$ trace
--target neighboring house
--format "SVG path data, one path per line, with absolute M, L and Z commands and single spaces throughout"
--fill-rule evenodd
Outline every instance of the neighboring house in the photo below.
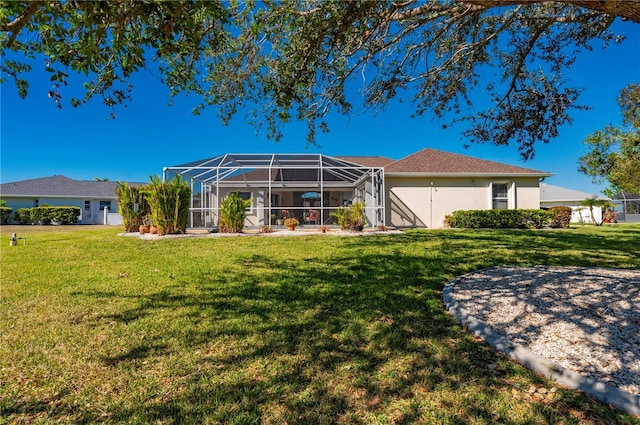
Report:
M 378 156 L 344 156 L 334 157 L 318 154 L 228 154 L 180 165 L 164 168 L 165 179 L 178 174 L 191 181 L 193 194 L 190 226 L 215 227 L 218 221 L 220 201 L 232 192 L 239 192 L 244 199 L 252 199 L 245 224 L 252 226 L 275 224 L 285 215 L 298 217 L 302 223 L 310 210 L 317 210 L 320 216 L 319 223 L 332 223 L 332 214 L 340 207 L 356 202 L 365 202 L 368 224 L 372 226 L 387 225 L 401 228 L 412 227 L 441 228 L 445 226 L 445 216 L 456 210 L 469 209 L 518 209 L 540 207 L 539 180 L 552 174 L 549 173 L 427 148 L 399 160 Z
M 76 206 L 81 208 L 80 224 L 122 224 L 122 218 L 118 213 L 118 205 L 115 191 L 116 183 L 108 181 L 98 181 L 76 180 L 60 175 L 0 184 L 0 198 L 6 202 L 6 206 L 11 208 L 15 211 L 20 208 L 30 208 L 43 205 L 58 206 Z M 108 209 L 105 216 L 104 209 Z
M 540 208 L 548 208 L 554 206 L 567 206 L 572 208 L 572 215 L 571 222 L 578 223 L 592 223 L 591 213 L 588 207 L 579 205 L 588 198 L 595 198 L 598 200 L 609 200 L 609 198 L 597 196 L 597 195 L 543 183 L 540 183 Z M 594 218 L 598 223 L 602 223 L 602 207 L 596 206 L 593 209 Z

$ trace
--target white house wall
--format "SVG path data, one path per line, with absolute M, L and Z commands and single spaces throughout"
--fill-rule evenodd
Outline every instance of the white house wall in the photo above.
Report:
M 440 178 L 418 177 L 387 177 L 385 182 L 386 188 L 386 220 L 388 224 L 397 227 L 414 227 L 443 228 L 445 224 L 445 216 L 457 210 L 477 210 L 490 209 L 492 204 L 490 186 L 491 182 L 500 183 L 509 183 L 509 205 L 515 208 L 540 208 L 538 178 L 507 178 L 503 179 L 475 178 Z

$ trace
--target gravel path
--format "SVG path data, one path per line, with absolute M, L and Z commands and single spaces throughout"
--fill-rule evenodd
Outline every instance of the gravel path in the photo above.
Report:
M 493 268 L 483 270 L 460 277 L 453 288 L 453 298 L 472 316 L 491 327 L 495 332 L 516 344 L 520 345 L 545 358 L 587 377 L 608 383 L 632 394 L 640 394 L 640 271 L 538 266 L 529 268 Z

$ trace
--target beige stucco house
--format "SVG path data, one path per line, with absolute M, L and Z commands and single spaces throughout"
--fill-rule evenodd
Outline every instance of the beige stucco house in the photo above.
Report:
M 220 201 L 232 192 L 239 192 L 241 196 L 251 201 L 246 224 L 250 226 L 277 225 L 286 216 L 297 216 L 302 223 L 312 225 L 331 224 L 333 219 L 331 213 L 354 202 L 365 202 L 368 225 L 375 227 L 384 225 L 402 228 L 413 227 L 444 228 L 445 216 L 459 209 L 491 209 L 540 208 L 539 181 L 552 174 L 544 172 L 427 148 L 399 160 L 378 156 L 329 156 L 318 154 L 229 154 L 164 169 L 165 179 L 177 174 L 191 181 L 193 194 L 190 226 L 195 227 L 214 227 L 218 221 Z M 307 221 L 310 211 L 317 211 L 317 219 Z
M 416 153 L 387 165 L 385 169 L 385 182 L 387 202 L 386 215 L 388 223 L 396 227 L 415 227 L 440 228 L 444 227 L 445 216 L 457 210 L 512 209 L 540 208 L 539 182 L 541 178 L 552 176 L 549 173 L 432 149 L 424 149 Z

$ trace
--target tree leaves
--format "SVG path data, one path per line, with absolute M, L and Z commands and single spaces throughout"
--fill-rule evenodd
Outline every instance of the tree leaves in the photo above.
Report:
M 129 101 L 132 94 L 131 77 L 142 70 L 154 73 L 167 86 L 169 95 L 196 93 L 198 100 L 193 113 L 213 104 L 225 124 L 241 110 L 258 129 L 265 128 L 267 137 L 279 140 L 283 124 L 295 119 L 308 123 L 308 143 L 314 143 L 316 130 L 329 131 L 324 118 L 334 112 L 348 116 L 356 109 L 378 111 L 394 99 L 413 105 L 414 115 L 438 120 L 445 127 L 460 123 L 467 142 L 503 145 L 516 144 L 523 158 L 533 158 L 537 143 L 546 143 L 557 136 L 559 127 L 571 122 L 571 110 L 583 107 L 576 104 L 581 90 L 568 86 L 562 76 L 580 52 L 591 50 L 594 39 L 606 44 L 621 40 L 608 30 L 614 18 L 607 5 L 577 1 L 536 2 L 446 1 L 339 1 L 237 2 L 207 1 L 142 2 L 129 0 L 114 2 L 9 2 L 0 17 L 4 57 L 9 50 L 24 56 L 22 60 L 4 60 L 0 66 L 3 75 L 12 76 L 21 97 L 27 96 L 28 82 L 24 77 L 35 54 L 48 58 L 47 71 L 56 73 L 55 81 L 64 85 L 68 76 L 58 69 L 72 70 L 84 76 L 85 98 L 71 98 L 72 106 L 81 105 L 97 95 L 115 116 L 115 107 Z M 640 1 L 628 1 L 617 13 L 634 20 L 640 7 Z

